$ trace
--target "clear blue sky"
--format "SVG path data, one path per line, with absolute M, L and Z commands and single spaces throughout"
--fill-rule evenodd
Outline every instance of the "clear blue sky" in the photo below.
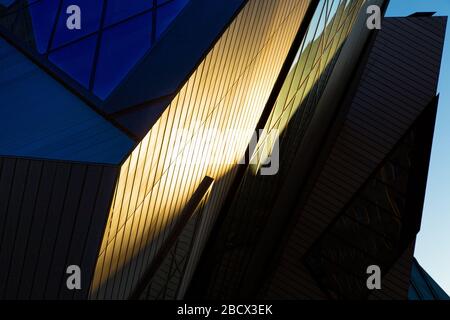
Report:
M 447 25 L 447 34 L 441 70 L 439 87 L 440 99 L 437 121 L 435 131 L 427 189 L 421 229 L 417 239 L 415 255 L 418 261 L 424 268 L 441 286 L 446 292 L 450 294 L 450 29 Z M 391 0 L 386 16 L 405 16 L 418 11 L 435 12 L 440 16 L 450 16 L 450 0 Z

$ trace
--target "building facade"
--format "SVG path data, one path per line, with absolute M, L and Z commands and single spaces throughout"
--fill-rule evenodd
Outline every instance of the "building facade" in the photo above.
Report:
M 238 191 L 227 200 L 231 204 L 222 211 L 223 218 L 213 234 L 188 296 L 199 298 L 222 299 L 255 297 L 273 299 L 407 299 L 415 238 L 419 230 L 438 98 L 436 92 L 447 18 L 418 13 L 409 17 L 383 19 L 381 30 L 364 34 L 365 20 L 356 21 L 344 44 L 330 61 L 319 51 L 314 53 L 318 58 L 310 58 L 308 51 L 298 51 L 308 59 L 323 59 L 330 71 L 317 69 L 319 77 L 303 100 L 293 104 L 298 109 L 280 137 L 280 173 L 275 176 L 256 176 L 247 168 L 236 185 Z M 276 102 L 287 105 L 299 86 L 295 81 L 295 71 L 290 72 Z M 380 267 L 383 285 L 381 290 L 370 291 L 367 287 L 368 266 Z M 329 48 L 319 37 L 311 42 L 311 47 Z M 332 31 L 336 22 L 332 20 L 326 25 Z M 324 38 L 333 41 L 324 27 Z M 317 11 L 316 15 L 331 16 Z
M 371 30 L 366 27 L 367 9 L 371 4 L 386 9 L 387 0 L 155 0 L 124 1 L 0 0 L 0 115 L 4 130 L 0 138 L 0 299 L 134 299 L 231 298 L 246 297 L 304 299 L 407 298 L 415 236 L 419 229 L 437 102 L 436 91 L 446 18 L 422 16 L 383 19 L 382 30 Z M 366 267 L 375 264 L 382 269 L 384 289 L 375 293 L 366 291 Z M 66 283 L 68 266 L 79 266 L 82 276 L 79 290 L 71 290 Z M 274 175 L 260 175 L 273 153 L 280 158 Z M 81 13 L 81 29 L 67 27 L 78 9 Z M 258 143 L 251 149 L 251 142 L 259 129 Z
M 2 6 L 2 49 L 7 57 L 3 64 L 13 66 L 1 73 L 9 87 L 3 87 L 2 98 L 9 103 L 2 111 L 15 129 L 3 139 L 2 187 L 8 191 L 2 194 L 3 215 L 2 254 L 2 295 L 6 298 L 64 298 L 127 299 L 139 281 L 161 254 L 179 221 L 184 219 L 185 210 L 201 187 L 205 180 L 212 184 L 200 198 L 208 197 L 201 220 L 194 225 L 202 231 L 187 234 L 196 249 L 187 255 L 186 276 L 182 276 L 179 286 L 185 288 L 208 233 L 230 185 L 237 164 L 241 159 L 310 4 L 306 1 L 143 1 L 129 8 L 124 1 L 75 1 L 88 15 L 85 28 L 71 32 L 64 27 L 66 1 L 43 1 L 10 1 Z M 211 128 L 227 133 L 229 129 L 238 129 L 244 134 L 224 149 L 218 150 L 215 143 L 203 140 L 202 133 Z M 64 282 L 67 265 L 78 265 L 84 273 L 81 291 L 69 291 Z M 205 155 L 211 155 L 215 161 L 199 161 Z M 183 129 L 189 130 L 192 136 L 176 134 Z M 31 87 L 35 96 L 25 93 Z M 185 157 L 193 161 L 177 161 Z M 11 111 L 18 106 L 23 110 Z

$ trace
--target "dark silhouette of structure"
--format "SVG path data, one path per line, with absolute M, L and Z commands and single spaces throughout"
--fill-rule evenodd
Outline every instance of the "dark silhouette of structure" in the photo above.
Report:
M 383 20 L 381 30 L 368 30 L 366 7 L 374 4 L 386 9 L 387 0 L 205 0 L 75 1 L 84 14 L 80 31 L 66 28 L 66 1 L 62 0 L 0 1 L 0 116 L 3 131 L 0 137 L 0 299 L 179 299 L 183 298 L 368 299 L 407 299 L 415 238 L 419 230 L 438 98 L 436 91 L 447 19 L 427 13 Z M 382 272 L 382 290 L 370 291 L 366 288 L 367 266 L 378 265 Z M 71 290 L 66 286 L 67 266 L 78 265 L 82 271 L 81 290 Z M 275 175 L 260 175 L 267 159 L 280 162 Z M 251 147 L 252 135 L 262 129 L 255 151 Z M 210 129 L 221 133 L 211 139 Z

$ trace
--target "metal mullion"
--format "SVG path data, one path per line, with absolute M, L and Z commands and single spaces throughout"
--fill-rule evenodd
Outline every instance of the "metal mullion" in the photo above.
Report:
M 88 86 L 88 90 L 92 91 L 93 90 L 96 74 L 98 61 L 99 57 L 100 49 L 102 42 L 102 37 L 104 29 L 104 25 L 106 16 L 106 12 L 108 4 L 107 0 L 103 0 L 103 3 L 101 15 L 99 29 L 97 34 L 96 45 L 93 62 L 92 61 L 91 72 Z

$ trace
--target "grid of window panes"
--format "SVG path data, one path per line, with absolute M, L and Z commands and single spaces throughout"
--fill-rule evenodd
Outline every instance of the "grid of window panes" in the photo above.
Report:
M 45 56 L 51 63 L 55 65 L 84 87 L 102 99 L 106 98 L 124 78 L 133 67 L 151 48 L 190 0 L 71 0 L 0 0 L 0 25 L 28 45 L 34 47 L 39 54 Z M 69 29 L 66 22 L 73 12 L 67 9 L 73 5 L 79 6 L 81 13 L 81 29 Z

